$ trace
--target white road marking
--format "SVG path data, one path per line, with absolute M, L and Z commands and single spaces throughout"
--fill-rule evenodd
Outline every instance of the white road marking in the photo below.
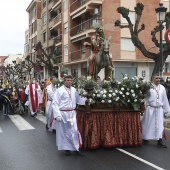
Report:
M 46 117 L 45 116 L 41 114 L 38 114 L 34 117 L 36 118 L 45 124 L 46 124 Z
M 115 149 L 120 150 L 118 151 L 122 152 L 140 161 L 158 170 L 166 170 L 162 168 L 158 166 L 157 166 L 154 164 L 147 161 L 143 159 L 128 152 L 122 149 L 118 148 Z
M 16 125 L 19 130 L 27 130 L 36 129 L 34 127 L 29 124 L 26 120 L 19 115 L 9 115 L 9 117 L 14 124 Z
M 0 133 L 4 132 L 2 130 L 0 126 Z

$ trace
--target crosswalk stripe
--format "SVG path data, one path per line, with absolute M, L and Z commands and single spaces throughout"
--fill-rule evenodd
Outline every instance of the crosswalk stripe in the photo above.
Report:
M 26 120 L 19 115 L 9 115 L 9 117 L 14 124 L 16 125 L 19 130 L 25 130 L 36 129 L 34 127 L 29 124 Z
M 41 114 L 38 114 L 34 117 L 36 118 L 45 124 L 46 124 L 46 117 L 45 116 Z
M 2 130 L 0 126 L 0 133 L 4 132 Z

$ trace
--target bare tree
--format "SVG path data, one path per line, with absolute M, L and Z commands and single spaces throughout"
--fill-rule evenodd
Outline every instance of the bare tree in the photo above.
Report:
M 128 24 L 126 25 L 121 25 L 120 19 L 115 22 L 115 26 L 117 26 L 121 28 L 121 29 L 125 28 L 129 28 L 130 33 L 131 35 L 131 39 L 135 47 L 136 47 L 141 51 L 144 56 L 150 59 L 154 60 L 155 64 L 152 76 L 156 73 L 159 73 L 160 66 L 160 62 L 161 58 L 159 57 L 160 55 L 160 53 L 154 53 L 147 50 L 143 43 L 140 41 L 139 37 L 139 33 L 143 31 L 145 28 L 145 24 L 141 24 L 140 29 L 139 26 L 140 22 L 143 10 L 144 10 L 144 5 L 141 3 L 137 3 L 135 8 L 134 6 L 134 8 L 136 15 L 136 20 L 134 25 L 133 25 L 129 16 L 129 9 L 128 9 L 124 7 L 119 7 L 117 8 L 117 12 L 121 14 L 123 18 L 124 18 L 127 20 Z M 157 26 L 151 31 L 152 39 L 153 43 L 154 41 L 155 46 L 159 48 L 160 47 L 160 43 L 158 41 L 156 37 L 156 34 L 162 29 L 163 31 L 164 27 L 163 25 L 159 26 Z M 166 43 L 164 44 L 163 45 L 163 66 L 165 62 L 169 54 L 170 56 L 170 44 Z M 169 28 L 170 20 L 170 13 L 169 11 L 166 15 L 165 24 L 166 22 L 166 29 Z
M 40 61 L 40 62 L 44 63 L 44 64 L 47 68 L 50 74 L 50 76 L 54 75 L 54 74 L 56 71 L 58 67 L 58 64 L 61 64 L 62 60 L 61 59 L 61 51 L 56 49 L 58 48 L 56 46 L 55 48 L 55 43 L 52 47 L 51 53 L 49 55 L 42 47 L 41 42 L 38 42 L 35 49 L 37 52 L 37 56 Z

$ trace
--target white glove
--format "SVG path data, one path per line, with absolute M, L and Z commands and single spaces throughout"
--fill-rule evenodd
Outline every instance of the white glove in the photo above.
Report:
M 62 118 L 59 116 L 56 118 L 57 122 L 61 122 Z

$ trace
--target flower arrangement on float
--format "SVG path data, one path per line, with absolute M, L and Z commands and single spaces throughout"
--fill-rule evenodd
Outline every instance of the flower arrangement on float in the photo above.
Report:
M 90 95 L 89 96 L 91 104 L 100 106 L 102 104 L 101 103 L 110 108 L 116 107 L 118 106 L 123 109 L 130 108 L 134 109 L 135 110 L 140 110 L 140 108 L 141 104 L 145 101 L 143 99 L 148 96 L 149 96 L 149 89 L 153 87 L 151 83 L 147 81 L 145 81 L 141 78 L 137 77 L 137 76 L 130 78 L 125 74 L 124 76 L 123 74 L 123 80 L 120 82 L 115 83 L 114 81 L 110 82 L 103 82 L 97 83 L 93 80 L 84 80 L 86 79 L 77 80 L 77 86 L 76 88 L 80 95 L 86 98 L 88 93 Z

